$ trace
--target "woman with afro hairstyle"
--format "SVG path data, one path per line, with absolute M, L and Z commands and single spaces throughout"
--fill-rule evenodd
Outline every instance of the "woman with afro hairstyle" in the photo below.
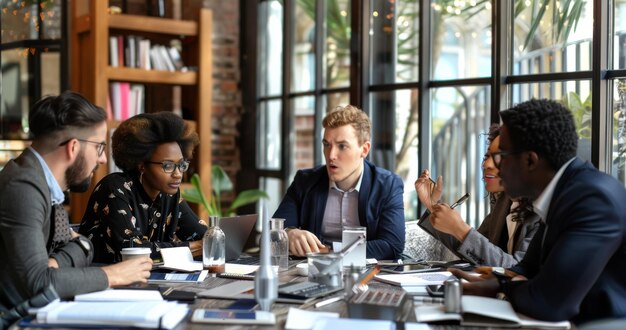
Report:
M 112 156 L 116 165 L 122 172 L 112 173 L 103 178 L 96 186 L 90 197 L 86 211 L 83 217 L 79 232 L 92 240 L 95 249 L 94 262 L 103 263 L 114 263 L 122 260 L 120 252 L 125 247 L 148 247 L 152 249 L 151 258 L 160 258 L 160 248 L 183 246 L 189 246 L 194 256 L 200 256 L 202 252 L 202 237 L 207 228 L 181 197 L 179 188 L 184 173 L 188 168 L 193 149 L 198 143 L 198 136 L 180 117 L 170 112 L 138 114 L 121 123 L 112 136 Z

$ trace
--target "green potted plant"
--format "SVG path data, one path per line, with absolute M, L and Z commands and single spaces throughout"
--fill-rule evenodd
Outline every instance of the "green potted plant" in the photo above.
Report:
M 213 164 L 212 169 L 211 183 L 212 189 L 210 200 L 206 195 L 201 186 L 199 174 L 194 174 L 191 178 L 192 188 L 187 188 L 182 190 L 182 197 L 189 202 L 199 204 L 203 206 L 209 215 L 213 215 L 221 217 L 234 215 L 237 208 L 249 204 L 254 203 L 260 199 L 269 197 L 264 191 L 256 189 L 245 190 L 239 193 L 227 209 L 222 209 L 221 200 L 221 196 L 222 192 L 228 192 L 233 190 L 233 185 L 231 180 L 221 166 Z

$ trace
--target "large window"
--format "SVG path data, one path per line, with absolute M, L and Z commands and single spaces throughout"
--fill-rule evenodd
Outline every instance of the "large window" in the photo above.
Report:
M 262 86 L 277 86 L 278 92 L 244 91 L 244 95 L 254 106 L 255 120 L 265 131 L 261 134 L 274 134 L 279 147 L 270 149 L 265 145 L 255 151 L 266 163 L 244 169 L 255 173 L 266 182 L 272 177 L 273 198 L 276 206 L 297 169 L 324 164 L 321 152 L 321 118 L 336 105 L 354 104 L 367 112 L 373 123 L 371 162 L 400 174 L 405 182 L 406 220 L 417 218 L 421 211 L 412 185 L 422 169 L 429 168 L 433 174 L 444 176 L 444 200 L 450 202 L 467 192 L 473 197 L 460 210 L 470 225 L 477 226 L 489 210 L 488 199 L 481 180 L 481 159 L 487 147 L 486 132 L 491 123 L 499 122 L 498 111 L 531 98 L 549 98 L 565 103 L 574 115 L 580 137 L 579 155 L 626 183 L 626 1 L 578 0 L 566 1 L 550 0 L 476 1 L 437 0 L 299 0 L 265 1 L 245 2 L 245 12 L 257 16 L 259 37 L 251 42 L 259 49 L 252 66 Z M 270 28 L 265 23 L 270 17 L 282 19 Z M 268 121 L 274 121 L 281 128 L 268 126 Z M 268 154 L 278 150 L 280 155 Z

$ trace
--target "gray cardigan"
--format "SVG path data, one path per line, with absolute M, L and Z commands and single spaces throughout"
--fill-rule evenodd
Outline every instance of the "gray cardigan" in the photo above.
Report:
M 87 255 L 78 242 L 72 241 L 54 251 L 48 251 L 47 244 L 51 234 L 51 198 L 42 167 L 33 152 L 27 149 L 17 158 L 8 162 L 0 174 L 0 266 L 0 309 L 9 309 L 37 294 L 51 283 L 62 298 L 68 298 L 77 294 L 100 290 L 108 288 L 108 278 L 102 269 L 90 266 L 92 254 Z M 59 264 L 59 269 L 48 268 L 48 258 L 53 256 Z

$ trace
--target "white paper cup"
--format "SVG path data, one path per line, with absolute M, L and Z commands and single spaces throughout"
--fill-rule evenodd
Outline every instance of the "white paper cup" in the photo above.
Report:
M 149 248 L 124 248 L 121 250 L 122 260 L 122 261 L 129 260 L 135 258 L 142 257 L 144 256 L 149 257 L 151 253 L 151 249 Z

